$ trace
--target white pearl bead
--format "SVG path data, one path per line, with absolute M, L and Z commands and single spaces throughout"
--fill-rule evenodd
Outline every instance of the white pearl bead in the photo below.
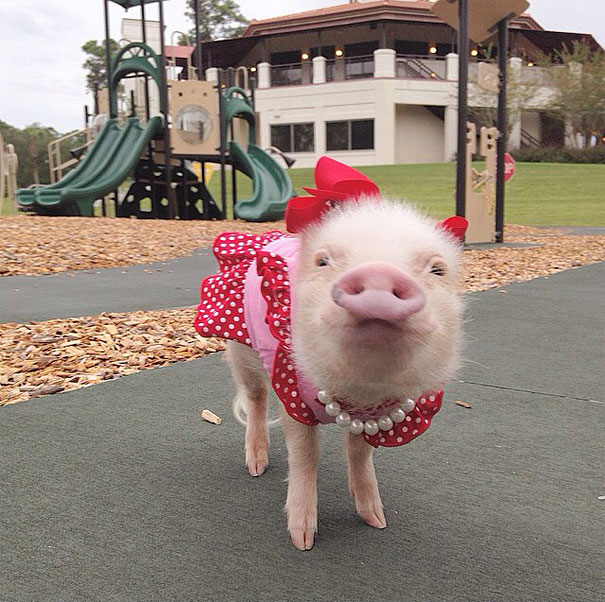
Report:
M 390 412 L 390 417 L 394 423 L 398 423 L 402 422 L 405 418 L 406 414 L 404 410 L 402 408 L 398 407 Z
M 365 422 L 364 431 L 369 435 L 374 435 L 379 432 L 378 431 L 379 429 L 377 421 L 373 420 L 369 420 Z
M 330 402 L 330 398 L 328 394 L 325 390 L 319 390 L 317 396 L 319 401 L 324 405 Z
M 343 427 L 347 427 L 351 424 L 351 419 L 350 415 L 346 412 L 342 411 L 336 416 L 336 420 L 335 421 L 338 426 Z
M 383 415 L 384 416 L 380 416 L 377 422 L 380 430 L 387 431 L 391 429 L 393 425 L 393 422 L 389 416 Z
M 361 420 L 357 419 L 353 419 L 350 424 L 349 426 L 349 430 L 351 434 L 355 435 L 359 435 L 364 429 L 364 424 Z
M 334 401 L 330 401 L 325 407 L 325 412 L 330 416 L 337 416 L 341 411 L 341 407 L 339 403 Z
M 415 406 L 415 401 L 411 399 L 408 398 L 408 399 L 400 404 L 401 407 L 406 413 L 411 411 Z

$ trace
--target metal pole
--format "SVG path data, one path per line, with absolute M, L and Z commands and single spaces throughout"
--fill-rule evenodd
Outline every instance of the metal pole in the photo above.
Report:
M 459 64 L 458 101 L 458 128 L 457 151 L 456 194 L 456 215 L 465 216 L 466 178 L 466 135 L 468 114 L 467 107 L 469 38 L 468 31 L 468 0 L 459 0 L 459 17 L 458 40 Z
M 105 30 L 105 49 L 106 67 L 107 83 L 108 95 L 110 107 L 110 118 L 117 117 L 117 114 L 113 114 L 111 110 L 111 68 L 110 47 L 109 49 L 110 39 L 109 19 L 108 8 L 108 0 L 104 0 L 104 8 Z
M 169 204 L 169 217 L 176 218 L 178 211 L 174 190 L 172 187 L 172 182 L 171 141 L 169 123 L 169 113 L 166 68 L 166 60 L 164 38 L 164 23 L 163 0 L 159 0 L 159 7 L 160 29 L 161 59 L 161 78 L 162 88 L 160 92 L 162 96 L 164 108 L 164 154 L 166 173 L 165 172 L 167 191 L 167 196 Z
M 221 192 L 221 200 L 223 216 L 225 220 L 227 216 L 226 181 L 226 175 L 225 171 L 226 161 L 226 143 L 227 131 L 226 124 L 224 124 L 224 101 L 222 89 L 222 81 L 223 75 L 221 70 L 219 69 L 217 85 L 219 97 L 219 110 L 220 132 L 220 170 Z
M 197 76 L 198 80 L 202 80 L 203 69 L 202 60 L 202 53 L 200 36 L 199 21 L 199 0 L 194 0 L 194 10 L 195 26 L 196 48 L 195 50 L 196 54 L 197 72 Z
M 148 78 L 147 74 L 144 74 L 145 96 L 145 102 L 146 120 L 149 121 L 150 117 L 150 106 L 149 91 Z M 145 45 L 147 44 L 146 29 L 145 7 L 145 3 L 142 1 L 141 5 L 142 37 L 142 40 Z
M 497 126 L 499 133 L 497 144 L 496 200 L 495 206 L 496 218 L 496 242 L 501 244 L 504 240 L 504 199 L 505 193 L 504 170 L 504 156 L 507 145 L 507 132 L 506 89 L 508 53 L 508 22 L 506 18 L 498 22 L 498 55 L 499 77 L 499 87 L 497 117 Z

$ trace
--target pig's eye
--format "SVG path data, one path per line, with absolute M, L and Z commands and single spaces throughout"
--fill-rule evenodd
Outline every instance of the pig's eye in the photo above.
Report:
M 320 267 L 324 267 L 329 265 L 329 259 L 327 256 L 324 255 L 320 256 L 316 259 L 316 266 Z
M 430 270 L 430 273 L 439 276 L 444 276 L 446 272 L 445 266 L 443 264 L 437 263 L 432 266 Z

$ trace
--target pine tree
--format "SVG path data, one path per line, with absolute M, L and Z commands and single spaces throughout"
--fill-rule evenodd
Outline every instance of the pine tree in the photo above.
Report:
M 233 0 L 198 0 L 199 4 L 199 21 L 200 37 L 201 41 L 205 41 L 237 37 L 243 32 L 249 21 L 242 13 L 239 5 Z M 194 0 L 187 0 L 187 5 L 188 9 L 186 15 L 195 24 Z M 195 27 L 189 33 L 192 40 L 195 40 Z

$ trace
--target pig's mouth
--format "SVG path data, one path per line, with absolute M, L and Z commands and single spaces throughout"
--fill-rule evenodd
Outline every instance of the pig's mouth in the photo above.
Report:
M 360 344 L 364 343 L 372 345 L 390 344 L 401 341 L 404 334 L 404 329 L 399 325 L 391 321 L 375 318 L 364 319 L 356 320 L 349 324 L 347 330 L 352 338 L 357 339 Z

